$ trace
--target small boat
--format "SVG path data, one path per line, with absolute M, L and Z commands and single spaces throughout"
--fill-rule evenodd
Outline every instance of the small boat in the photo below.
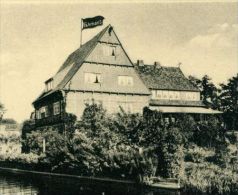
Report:
M 152 178 L 148 178 L 144 183 L 147 187 L 154 188 L 163 189 L 167 189 L 178 190 L 182 188 L 181 183 L 180 185 L 180 180 L 175 178 L 165 178 L 167 179 L 156 177 L 150 177 Z

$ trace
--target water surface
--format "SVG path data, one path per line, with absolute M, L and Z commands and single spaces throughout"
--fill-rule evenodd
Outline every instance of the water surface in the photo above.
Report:
M 33 195 L 186 195 L 176 191 L 160 190 L 152 191 L 151 189 L 147 189 L 141 188 L 137 186 L 122 184 L 109 184 L 104 182 L 100 182 L 94 183 L 96 182 L 81 181 L 73 179 L 65 179 L 46 176 L 41 176 L 20 174 L 16 174 L 8 173 L 0 171 L 0 194 L 3 195 L 28 195 L 26 194 Z

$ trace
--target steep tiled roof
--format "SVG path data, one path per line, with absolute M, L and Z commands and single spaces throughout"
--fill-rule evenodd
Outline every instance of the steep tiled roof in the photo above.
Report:
M 60 76 L 62 77 L 62 80 L 58 83 L 54 87 L 51 91 L 45 92 L 42 93 L 34 102 L 58 90 L 60 90 L 64 88 L 64 87 L 70 80 L 80 67 L 83 63 L 85 59 L 90 53 L 94 48 L 101 37 L 108 29 L 111 26 L 109 25 L 105 28 L 90 40 L 84 44 L 79 48 L 71 54 L 69 56 L 67 59 L 60 68 L 54 77 L 57 77 L 58 75 L 63 73 L 64 75 Z M 70 69 L 67 71 L 63 71 L 67 69 L 68 68 Z
M 179 67 L 171 67 L 159 66 L 157 67 L 153 65 L 140 65 L 142 66 L 135 65 L 135 68 L 144 82 L 147 87 L 151 89 L 157 89 L 172 90 L 176 90 L 183 91 L 181 90 L 192 91 L 199 91 L 199 89 L 192 84 L 184 75 Z

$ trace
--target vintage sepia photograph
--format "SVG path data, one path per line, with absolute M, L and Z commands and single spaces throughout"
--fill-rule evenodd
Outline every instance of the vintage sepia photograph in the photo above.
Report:
M 238 0 L 233 0 L 131 0 L 98 1 L 92 0 L 0 0 L 0 195 L 238 195 Z

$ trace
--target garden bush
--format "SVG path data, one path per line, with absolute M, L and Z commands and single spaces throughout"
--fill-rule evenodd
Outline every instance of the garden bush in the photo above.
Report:
M 207 160 L 207 158 L 209 158 L 213 157 L 215 153 L 214 150 L 201 147 L 198 146 L 194 144 L 191 144 L 188 149 L 185 149 L 185 161 L 190 162 L 199 163 L 203 162 Z
M 238 178 L 237 173 L 233 172 L 229 169 L 225 169 L 221 168 L 218 166 L 211 163 L 192 163 L 188 162 L 190 163 L 185 163 L 185 175 L 182 179 L 187 190 L 190 191 L 202 193 L 217 194 L 227 194 L 234 193 L 232 194 L 238 193 Z

